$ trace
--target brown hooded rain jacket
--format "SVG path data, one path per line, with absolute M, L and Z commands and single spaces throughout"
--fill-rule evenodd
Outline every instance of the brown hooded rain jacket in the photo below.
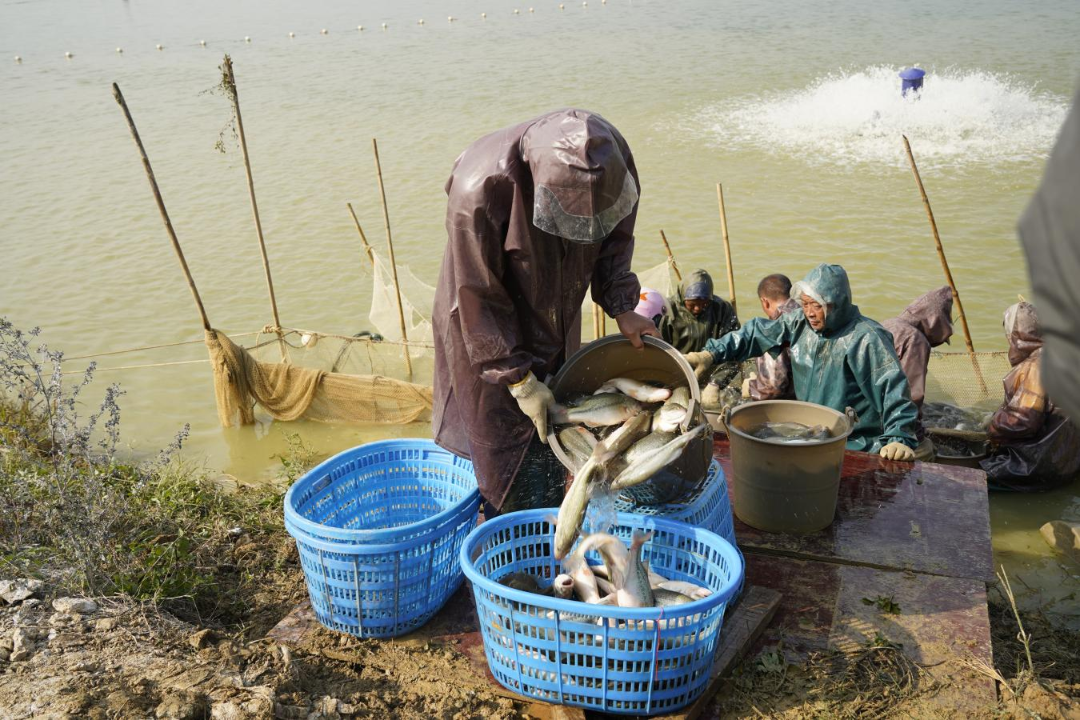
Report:
M 557 198 L 566 218 L 600 216 L 617 198 L 628 173 L 639 189 L 635 164 L 628 145 L 619 132 L 598 114 L 567 108 L 490 134 L 470 145 L 458 158 L 446 186 L 448 201 L 446 225 L 448 237 L 433 308 L 435 355 L 433 431 L 437 444 L 473 462 L 482 496 L 500 509 L 535 430 L 528 417 L 523 414 L 506 386 L 522 380 L 530 370 L 542 381 L 557 370 L 580 345 L 580 308 L 590 283 L 594 300 L 611 316 L 634 310 L 639 298 L 639 281 L 630 270 L 637 205 L 599 243 L 572 242 L 534 226 L 534 184 L 551 190 L 546 196 Z

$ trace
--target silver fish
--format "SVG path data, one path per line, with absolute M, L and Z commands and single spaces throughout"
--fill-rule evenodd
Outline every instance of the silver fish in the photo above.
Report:
M 672 396 L 672 390 L 665 388 L 659 388 L 630 378 L 620 377 L 607 380 L 594 394 L 615 390 L 641 402 L 650 403 L 663 402 Z
M 561 599 L 572 599 L 575 588 L 575 581 L 569 574 L 559 574 L 554 580 L 552 584 L 547 590 L 546 594 L 550 593 L 554 597 Z
M 711 590 L 688 582 L 671 580 L 666 580 L 659 583 L 654 583 L 652 574 L 650 574 L 650 581 L 654 590 L 654 594 L 658 590 L 664 590 L 682 594 L 692 600 L 707 597 L 713 594 Z
M 654 431 L 637 442 L 624 453 L 623 458 L 628 466 L 644 460 L 648 455 L 658 450 L 679 436 L 674 432 L 670 432 Z
M 630 418 L 619 428 L 603 441 L 598 443 L 591 456 L 577 472 L 561 505 L 556 523 L 554 557 L 561 561 L 570 550 L 576 538 L 587 509 L 592 483 L 597 475 L 605 474 L 607 464 L 614 458 L 620 455 L 647 431 L 650 419 L 647 414 L 641 413 Z
M 569 456 L 575 467 L 575 471 L 580 469 L 585 463 L 596 447 L 597 441 L 591 433 L 580 426 L 568 426 L 557 433 L 560 443 Z
M 691 602 L 695 599 L 682 593 L 667 589 L 653 589 L 655 607 L 669 607 L 675 605 L 679 605 Z
M 656 473 L 679 458 L 686 446 L 705 431 L 707 427 L 703 424 L 679 436 L 664 445 L 646 454 L 636 462 L 631 463 L 615 477 L 611 485 L 612 491 L 616 491 L 639 484 L 649 479 Z
M 827 439 L 831 437 L 829 429 L 822 425 L 809 426 L 798 422 L 767 422 L 749 433 L 754 437 L 761 439 L 772 439 L 787 442 L 796 443 L 817 441 Z
M 686 405 L 678 404 L 673 399 L 668 401 L 654 413 L 652 429 L 655 431 L 673 433 L 677 431 L 684 420 L 688 411 Z
M 582 424 L 592 427 L 599 427 L 617 425 L 638 414 L 641 410 L 641 403 L 621 393 L 605 393 L 588 397 L 573 407 L 554 405 L 549 412 L 551 422 L 555 424 Z
M 688 408 L 690 402 L 691 396 L 689 387 L 685 386 L 681 386 L 673 390 L 670 401 Z
M 624 580 L 621 584 L 616 581 L 617 597 L 620 607 L 653 607 L 656 603 L 655 597 L 649 581 L 648 571 L 641 560 L 641 547 L 652 538 L 653 532 L 641 533 L 635 531 L 628 553 L 628 563 Z
M 601 600 L 597 580 L 590 566 L 584 557 L 583 542 L 563 561 L 563 569 L 573 579 L 575 592 L 582 601 L 589 603 L 597 603 Z

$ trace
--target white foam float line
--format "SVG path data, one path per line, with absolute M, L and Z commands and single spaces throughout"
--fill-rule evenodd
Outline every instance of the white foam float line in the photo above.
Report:
M 976 70 L 949 69 L 929 72 L 922 91 L 917 98 L 901 96 L 896 67 L 873 66 L 863 70 L 827 75 L 800 89 L 731 99 L 696 114 L 688 131 L 728 147 L 755 147 L 774 154 L 795 155 L 811 163 L 857 164 L 864 163 L 903 165 L 906 161 L 899 138 L 902 133 L 911 138 L 922 165 L 1019 162 L 1045 157 L 1067 112 L 1068 98 L 1038 91 L 1036 87 L 1008 75 Z
M 17 55 L 12 59 L 17 63 L 23 63 L 24 57 Z M 202 47 L 208 47 L 208 42 L 204 39 L 199 39 L 198 44 Z M 452 15 L 447 18 L 449 22 L 458 22 L 460 18 Z M 155 49 L 162 51 L 167 48 L 162 44 L 157 42 Z M 74 53 L 66 52 L 64 56 L 68 59 L 74 59 Z M 330 31 L 326 28 L 320 29 L 320 34 L 324 35 L 328 35 Z M 244 43 L 252 43 L 253 39 L 249 36 L 244 36 Z M 295 31 L 291 31 L 287 34 L 290 39 L 295 39 L 296 35 Z M 380 25 L 383 30 L 387 30 L 390 26 L 385 22 Z M 115 50 L 117 54 L 123 54 L 124 50 L 118 46 Z M 358 25 L 356 29 L 361 32 L 365 29 L 365 25 Z M 480 17 L 486 20 L 487 16 L 487 12 L 481 12 Z M 521 15 L 520 9 L 514 9 L 513 13 L 516 15 Z M 529 13 L 535 14 L 535 7 L 528 8 Z M 565 4 L 560 2 L 559 9 L 565 10 Z M 417 24 L 424 25 L 424 20 L 420 19 Z M 581 5 L 588 6 L 587 0 Z M 606 0 L 601 0 L 602 4 L 606 4 Z

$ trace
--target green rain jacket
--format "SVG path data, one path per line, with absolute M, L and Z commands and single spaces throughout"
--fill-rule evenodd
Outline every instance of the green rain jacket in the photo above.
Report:
M 729 303 L 713 294 L 713 282 L 710 275 L 704 270 L 696 270 L 685 279 L 674 296 L 669 299 L 670 308 L 662 317 L 658 328 L 663 339 L 675 347 L 679 352 L 686 353 L 700 351 L 708 340 L 719 338 L 741 326 L 734 310 Z M 697 283 L 705 283 L 712 298 L 709 305 L 700 317 L 696 317 L 684 304 L 686 289 Z
M 915 449 L 916 408 L 910 397 L 909 385 L 897 359 L 890 334 L 880 324 L 863 316 L 851 301 L 850 285 L 845 271 L 841 266 L 821 264 L 792 289 L 792 298 L 803 292 L 828 306 L 825 327 L 821 332 L 815 331 L 803 313 L 787 313 L 772 321 L 757 318 L 750 320 L 741 330 L 705 344 L 716 362 L 749 359 L 789 343 L 795 392 L 798 399 L 826 406 L 841 412 L 851 406 L 858 415 L 858 423 L 846 442 L 849 450 L 875 452 L 894 440 Z

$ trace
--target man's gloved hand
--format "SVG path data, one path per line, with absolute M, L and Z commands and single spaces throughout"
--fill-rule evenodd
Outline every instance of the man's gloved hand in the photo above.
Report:
M 757 374 L 752 372 L 743 382 L 741 388 L 741 394 L 743 398 L 751 398 L 750 390 L 750 386 L 753 380 L 755 380 L 758 378 Z
M 509 386 L 510 393 L 517 401 L 520 409 L 534 423 L 540 439 L 543 443 L 547 444 L 548 424 L 548 409 L 555 404 L 555 400 L 549 388 L 537 379 L 531 370 L 521 382 Z
M 706 375 L 715 362 L 711 352 L 706 350 L 702 351 L 684 354 L 684 357 L 694 370 L 699 381 Z
M 906 462 L 913 462 L 915 454 L 914 450 L 900 442 L 892 442 L 882 447 L 879 453 L 885 459 Z

